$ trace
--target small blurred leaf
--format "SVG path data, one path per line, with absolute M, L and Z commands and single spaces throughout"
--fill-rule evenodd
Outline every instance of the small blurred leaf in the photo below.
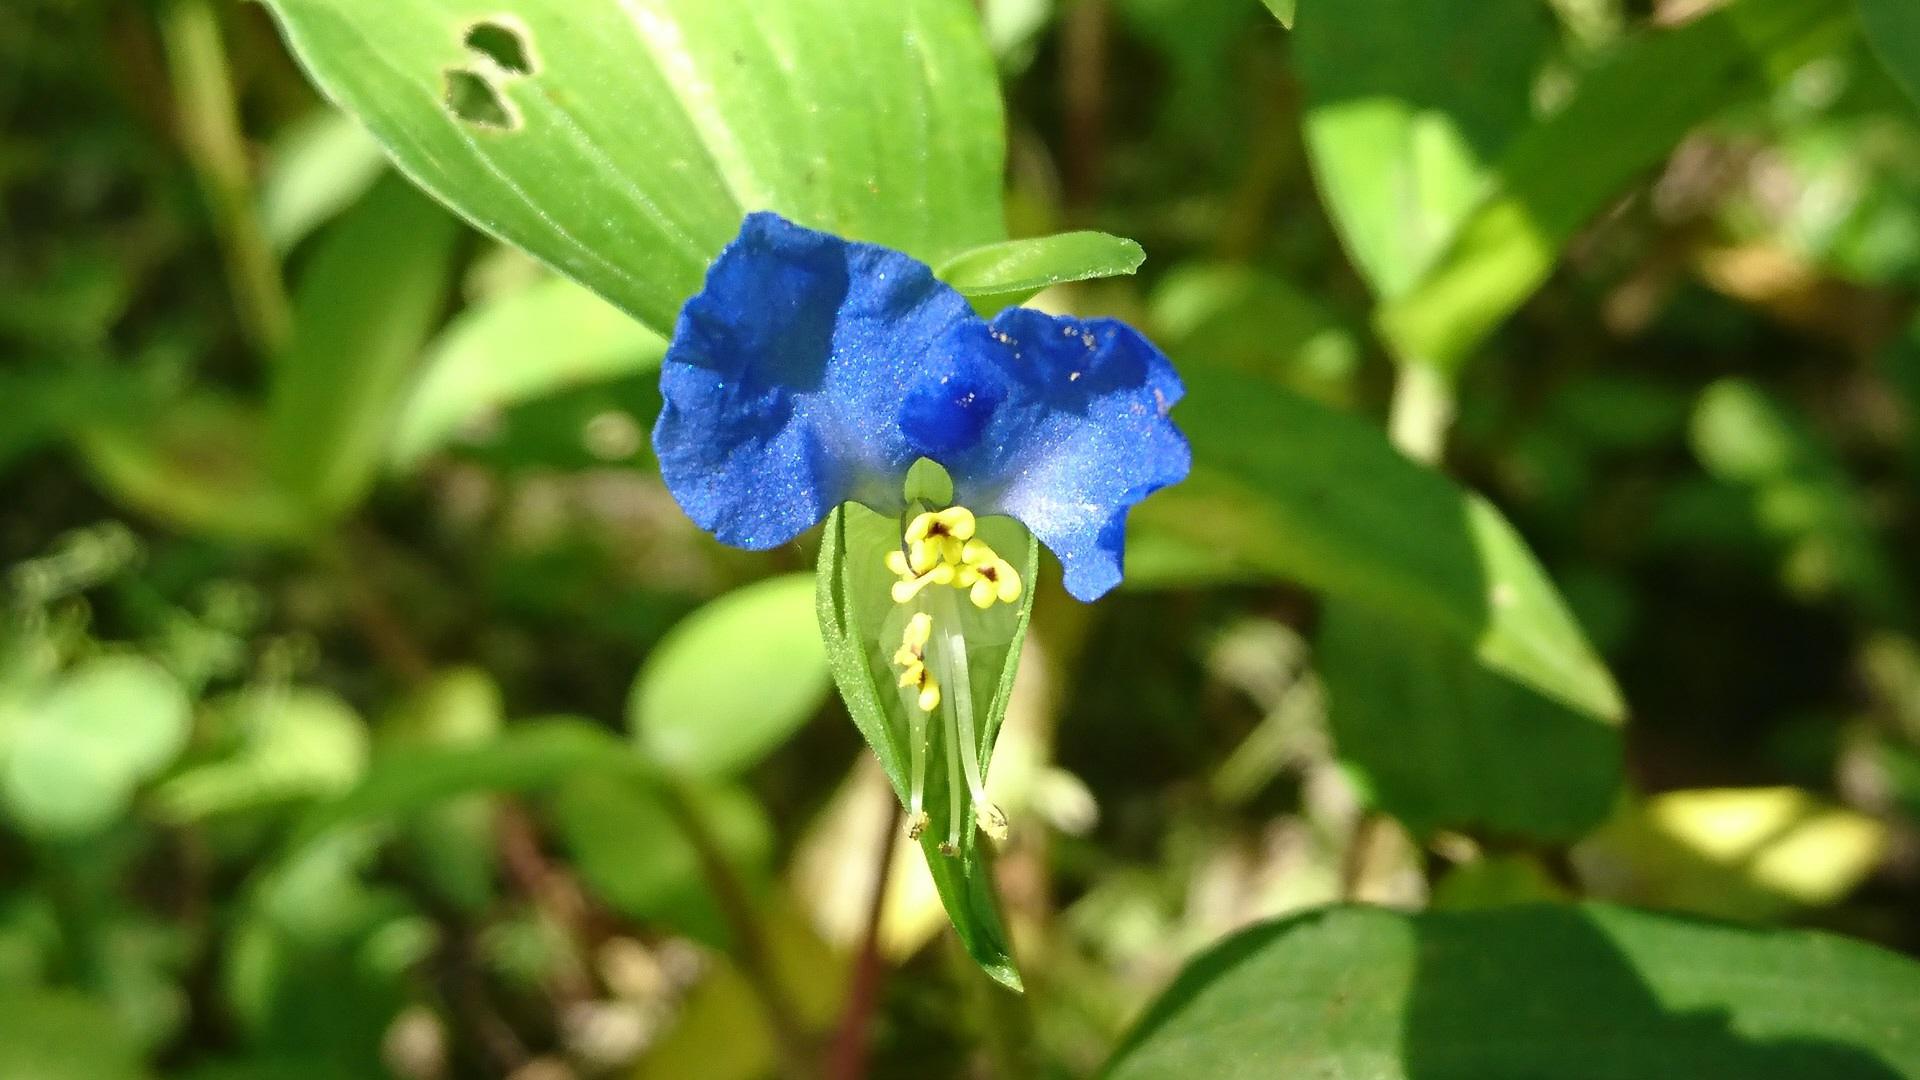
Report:
M 1631 809 L 1576 848 L 1573 859 L 1590 894 L 1624 902 L 1761 922 L 1787 916 L 1802 908 L 1833 904 L 1862 883 L 1878 864 L 1886 844 L 1886 828 L 1872 817 L 1821 801 L 1799 788 L 1676 791 L 1658 795 Z
M 1729 378 L 1714 383 L 1701 394 L 1692 419 L 1691 440 L 1701 462 L 1715 478 L 1745 490 L 1750 497 L 1753 517 L 1765 533 L 1786 547 L 1782 571 L 1787 583 L 1802 596 L 1844 595 L 1863 612 L 1884 622 L 1901 623 L 1910 615 L 1903 588 L 1867 512 L 1863 497 L 1842 465 L 1801 416 L 1747 380 Z
M 658 365 L 666 345 L 659 337 L 583 287 L 562 279 L 549 279 L 464 312 L 428 348 L 419 382 L 409 394 L 389 451 L 390 466 L 405 471 L 455 436 L 461 425 L 498 410 L 576 386 L 649 371 Z
M 1698 124 L 1734 104 L 1762 97 L 1775 81 L 1841 42 L 1852 27 L 1851 5 L 1844 0 L 1736 0 L 1681 26 L 1630 42 L 1579 83 L 1567 104 L 1514 140 L 1497 164 L 1497 185 L 1455 232 L 1441 257 L 1405 293 L 1390 293 L 1375 322 L 1400 355 L 1418 357 L 1444 368 L 1454 368 L 1505 318 L 1544 282 L 1573 234 L 1628 185 L 1663 159 Z
M 1242 567 L 1316 588 L 1449 639 L 1489 668 L 1572 708 L 1600 718 L 1617 719 L 1624 711 L 1616 685 L 1521 538 L 1489 502 L 1399 455 L 1381 432 L 1366 423 L 1265 383 L 1234 374 L 1203 369 L 1186 372 L 1190 393 L 1175 414 L 1194 445 L 1195 465 L 1190 479 L 1147 500 L 1135 513 L 1140 531 L 1162 531 L 1228 554 Z
M 343 827 L 412 814 L 457 796 L 480 792 L 523 792 L 550 787 L 567 776 L 598 769 L 633 772 L 643 767 L 628 747 L 603 730 L 579 719 L 556 718 L 512 725 L 495 738 L 474 746 L 397 748 L 379 756 L 360 783 L 334 800 L 315 807 L 298 823 L 292 847 L 317 840 Z
M 323 107 L 283 129 L 270 146 L 260 184 L 260 213 L 264 230 L 274 249 L 284 252 L 365 195 L 388 165 L 379 145 L 357 120 L 333 108 Z
M 163 668 L 138 656 L 96 658 L 71 672 L 27 711 L 8 748 L 3 788 L 8 811 L 33 834 L 68 840 L 97 832 L 125 813 L 137 784 L 164 769 L 184 747 L 189 732 L 190 704 L 178 681 Z
M 491 234 L 523 247 L 663 333 L 748 210 L 770 208 L 809 226 L 891 246 L 931 262 L 1000 238 L 1003 128 L 997 82 L 973 6 L 965 0 L 672 0 L 642 5 L 611 0 L 523 0 L 504 18 L 499 4 L 467 0 L 270 0 L 291 49 L 328 96 L 364 121 L 409 176 Z M 523 60 L 509 69 L 471 43 L 477 31 L 507 40 Z
M 705 777 L 728 775 L 748 768 L 777 747 L 818 710 L 830 684 L 813 599 L 813 576 L 797 573 L 748 586 L 712 602 L 684 620 L 653 650 L 634 684 L 627 708 L 629 726 L 650 758 L 676 772 Z
M 328 692 L 312 688 L 256 688 L 241 693 L 222 703 L 246 738 L 244 744 L 229 758 L 190 768 L 171 779 L 155 793 L 160 807 L 176 821 L 189 821 L 336 794 L 352 786 L 366 767 L 369 733 L 354 709 Z
M 558 834 L 578 869 L 599 898 L 626 917 L 653 922 L 717 948 L 729 946 L 729 927 L 709 888 L 699 852 L 687 836 L 664 795 L 654 784 L 637 778 L 602 774 L 571 777 L 557 791 L 550 806 Z M 749 795 L 733 787 L 690 790 L 684 796 L 738 877 L 749 882 L 765 880 L 773 832 L 763 810 Z
M 1480 666 L 1462 645 L 1353 605 L 1335 602 L 1324 610 L 1317 651 L 1328 698 L 1328 717 L 1338 753 L 1362 773 L 1373 802 L 1420 834 L 1451 827 L 1559 841 L 1574 839 L 1607 817 L 1620 785 L 1622 749 L 1619 727 L 1603 718 L 1562 705 Z
M 1291 29 L 1294 24 L 1296 5 L 1296 0 L 1262 0 L 1265 4 L 1283 26 Z
M 457 228 L 453 219 L 396 176 L 384 181 L 321 239 L 295 294 L 293 342 L 274 365 L 265 431 L 268 472 L 277 488 L 309 513 L 322 517 L 340 513 L 362 497 L 373 481 L 418 368 L 420 350 L 441 307 Z
M 983 306 L 1003 306 L 1018 303 L 1049 287 L 1064 283 L 1133 274 L 1145 260 L 1144 252 L 1135 241 L 1099 232 L 1081 231 L 1029 239 L 1002 241 L 956 254 L 937 267 L 937 276 Z
M 88 422 L 76 431 L 76 441 L 102 488 L 117 501 L 177 528 L 247 541 L 286 541 L 299 536 L 304 520 L 303 513 L 274 486 L 265 473 L 262 429 L 259 414 L 215 392 L 197 392 L 142 414 L 116 421 Z
M 1920 964 L 1867 944 L 1821 933 L 1734 928 L 1595 905 L 1543 906 L 1409 915 L 1361 906 L 1325 910 L 1243 931 L 1193 961 L 1133 1030 L 1102 1074 L 1110 1080 L 1171 1077 L 1340 1076 L 1384 1080 L 1487 1080 L 1494 1077 L 1722 1077 L 1743 1080 L 1887 1080 L 1920 1074 L 1920 1026 L 1910 1022 L 1920 993 Z

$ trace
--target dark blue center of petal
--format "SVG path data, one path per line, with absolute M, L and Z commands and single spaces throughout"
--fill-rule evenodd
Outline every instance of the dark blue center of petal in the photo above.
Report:
M 909 389 L 902 403 L 899 416 L 900 430 L 917 454 L 939 460 L 965 451 L 976 445 L 1005 393 L 998 382 L 977 369 L 961 367 L 925 377 Z

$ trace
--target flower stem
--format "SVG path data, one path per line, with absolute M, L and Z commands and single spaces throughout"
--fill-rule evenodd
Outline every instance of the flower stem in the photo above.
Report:
M 733 953 L 742 974 L 760 1004 L 770 1027 L 782 1075 L 789 1080 L 810 1080 L 816 1074 L 814 1057 L 797 1011 L 780 980 L 774 958 L 751 899 L 722 850 L 705 817 L 682 782 L 668 779 L 660 786 L 667 807 L 696 851 L 702 870 L 730 933 Z

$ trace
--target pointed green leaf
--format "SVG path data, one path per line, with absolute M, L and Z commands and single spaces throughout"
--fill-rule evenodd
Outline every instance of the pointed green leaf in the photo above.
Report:
M 367 125 L 407 175 L 483 229 L 540 257 L 663 333 L 746 211 L 768 207 L 807 225 L 904 250 L 931 263 L 1004 236 L 1001 195 L 1004 135 L 997 81 L 973 5 L 964 0 L 526 0 L 269 0 L 293 52 L 328 96 Z
M 1187 371 L 1189 394 L 1175 414 L 1194 445 L 1195 463 L 1191 478 L 1147 500 L 1134 512 L 1140 528 L 1170 534 L 1233 559 L 1239 567 L 1317 588 L 1448 638 L 1488 667 L 1586 714 L 1612 719 L 1624 712 L 1617 688 L 1525 543 L 1491 503 L 1397 453 L 1380 431 L 1364 422 L 1257 379 L 1205 369 Z
M 1005 241 L 968 250 L 950 258 L 935 269 L 938 276 L 981 306 L 994 307 L 1020 303 L 1046 288 L 1064 283 L 1133 274 L 1146 259 L 1136 241 L 1099 232 L 1081 231 L 1029 239 Z
M 266 464 L 276 488 L 314 514 L 331 516 L 355 504 L 373 483 L 417 371 L 419 354 L 443 302 L 457 224 L 399 177 L 389 177 L 321 239 L 295 295 L 293 343 L 274 366 L 266 414 Z
M 897 628 L 887 641 L 893 577 L 882 562 L 887 551 L 899 545 L 900 523 L 857 504 L 846 504 L 828 517 L 820 551 L 816 600 L 829 666 L 854 722 L 876 754 L 903 805 L 909 795 L 908 715 L 888 659 L 899 643 Z M 985 842 L 973 824 L 972 802 L 963 784 L 959 786 L 959 854 L 943 856 L 939 849 L 952 821 L 941 724 L 931 722 L 925 804 L 932 821 L 919 838 L 929 869 L 955 929 L 968 952 L 992 978 L 1013 989 L 1022 985 L 998 910 Z M 968 639 L 972 702 L 986 705 L 977 722 L 978 753 L 984 769 L 990 767 L 991 752 L 1009 700 L 1030 615 L 1039 548 L 1030 534 L 1010 518 L 985 518 L 979 522 L 980 534 L 1001 554 L 1021 552 L 1017 566 L 1027 586 L 1014 610 L 999 606 L 1000 632 L 987 640 Z

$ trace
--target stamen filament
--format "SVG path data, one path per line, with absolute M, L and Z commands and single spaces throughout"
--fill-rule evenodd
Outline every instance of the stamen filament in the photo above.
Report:
M 943 740 L 946 750 L 949 811 L 949 827 L 947 839 L 941 846 L 941 853 L 950 857 L 958 854 L 960 847 L 960 823 L 962 815 L 961 776 L 962 768 L 959 756 L 953 713 L 954 704 L 950 695 L 943 699 Z
M 948 622 L 946 659 L 948 663 L 951 694 L 958 719 L 957 738 L 961 745 L 961 760 L 973 803 L 976 821 L 980 828 L 996 841 L 1005 841 L 1009 825 L 1002 811 L 988 799 L 978 758 L 978 748 L 971 698 L 967 655 L 964 635 L 954 628 L 957 619 Z

